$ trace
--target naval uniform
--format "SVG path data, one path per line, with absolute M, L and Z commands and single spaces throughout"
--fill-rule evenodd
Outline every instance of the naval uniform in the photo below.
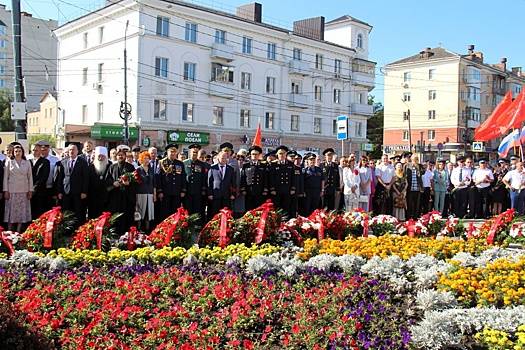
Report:
M 190 214 L 198 214 L 203 215 L 204 204 L 203 197 L 207 192 L 208 168 L 206 164 L 198 159 L 194 161 L 190 159 L 186 159 L 183 163 L 185 168 L 187 187 L 187 193 L 184 199 L 185 207 Z M 201 222 L 204 222 L 204 216 L 201 216 Z
M 291 196 L 292 198 L 290 213 L 290 216 L 293 218 L 297 216 L 299 209 L 303 207 L 304 193 L 304 177 L 302 173 L 302 167 L 294 165 L 295 182 L 296 192 L 295 194 Z
M 314 210 L 318 208 L 318 204 L 320 200 L 321 196 L 322 186 L 324 179 L 323 171 L 320 167 L 315 166 L 311 167 L 307 167 L 303 169 L 305 198 L 304 201 L 304 216 L 310 215 Z
M 323 200 L 323 206 L 329 210 L 335 210 L 335 197 L 336 193 L 339 189 L 340 183 L 340 178 L 339 169 L 338 165 L 334 162 L 323 162 L 320 167 L 322 171 L 325 180 Z
M 291 211 L 291 196 L 296 192 L 295 167 L 291 161 L 286 160 L 284 161 L 276 160 L 271 163 L 270 167 L 269 176 L 270 190 L 272 193 L 272 199 L 276 207 L 281 209 L 288 213 Z
M 256 160 L 251 160 L 243 164 L 241 171 L 240 188 L 240 192 L 245 195 L 245 210 L 251 210 L 256 208 L 262 204 L 268 194 L 268 164 L 266 161 Z
M 175 212 L 181 205 L 181 194 L 186 192 L 186 174 L 183 163 L 178 160 L 172 160 L 165 158 L 160 161 L 160 169 L 158 177 L 159 180 L 157 184 L 157 194 L 164 194 L 161 203 L 161 209 L 162 219 L 164 219 Z

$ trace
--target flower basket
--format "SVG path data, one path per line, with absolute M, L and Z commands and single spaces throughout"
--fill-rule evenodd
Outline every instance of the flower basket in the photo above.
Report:
M 64 212 L 61 211 L 61 207 L 56 207 L 46 212 L 32 222 L 21 236 L 21 245 L 25 247 L 28 250 L 34 252 L 41 252 L 67 246 L 69 238 L 68 233 L 73 231 L 74 225 L 76 221 L 74 213 L 68 211 Z
M 4 231 L 2 227 L 0 227 L 0 253 L 7 253 L 9 256 L 13 254 L 16 248 L 17 243 L 21 240 L 21 234 L 17 232 L 9 231 Z
M 89 220 L 75 231 L 71 245 L 72 248 L 81 250 L 94 249 L 109 251 L 111 244 L 111 239 L 114 234 L 114 225 L 116 221 L 122 214 L 112 214 L 109 212 L 103 212 L 102 215 L 97 218 Z
M 408 235 L 409 237 L 413 237 L 428 236 L 428 230 L 426 226 L 424 226 L 420 220 L 414 221 L 416 220 L 411 219 L 407 221 L 402 223 L 401 223 L 397 226 L 397 230 L 398 234 L 403 235 Z
M 427 228 L 427 235 L 435 237 L 442 231 L 446 224 L 441 215 L 439 211 L 432 211 L 426 214 L 425 214 L 419 218 L 420 223 Z
M 251 243 L 259 244 L 269 241 L 278 231 L 281 224 L 282 214 L 280 210 L 276 210 L 271 200 L 269 200 L 257 208 L 249 211 L 242 217 L 236 221 L 233 236 L 233 242 L 238 243 L 253 244 Z
M 282 223 L 278 235 L 285 241 L 293 241 L 297 246 L 302 246 L 305 240 L 311 238 L 317 238 L 318 234 L 319 224 L 315 223 L 308 218 L 299 216 Z
M 124 249 L 132 251 L 138 248 L 149 246 L 152 244 L 147 235 L 139 232 L 137 228 L 133 226 L 130 230 L 120 237 L 117 242 L 117 248 Z
M 355 237 L 367 236 L 368 232 L 367 231 L 369 227 L 370 219 L 370 215 L 361 208 L 358 208 L 344 214 L 343 217 L 348 227 L 350 236 Z
M 460 238 L 466 235 L 471 235 L 475 232 L 475 228 L 472 222 L 468 225 L 467 229 L 461 220 L 457 218 L 451 216 L 446 220 L 442 229 L 437 233 L 436 237 L 440 238 L 441 237 L 453 237 Z
M 374 217 L 369 220 L 369 228 L 372 234 L 376 236 L 383 236 L 383 235 L 396 232 L 396 228 L 399 223 L 398 219 L 392 216 L 388 215 L 379 215 Z
M 233 235 L 233 228 L 235 223 L 231 209 L 224 208 L 218 213 L 204 226 L 199 235 L 199 246 L 218 246 L 223 248 L 231 243 Z
M 161 248 L 167 246 L 173 247 L 177 246 L 190 247 L 193 243 L 193 235 L 196 231 L 196 226 L 200 216 L 197 214 L 189 215 L 188 211 L 181 206 L 176 212 L 158 224 L 156 228 L 149 234 L 148 239 L 157 248 Z

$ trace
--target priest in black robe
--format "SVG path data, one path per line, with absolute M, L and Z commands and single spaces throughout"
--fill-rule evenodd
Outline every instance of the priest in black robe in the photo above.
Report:
M 93 160 L 89 166 L 89 185 L 88 208 L 88 216 L 90 219 L 99 217 L 103 212 L 108 210 L 108 203 L 109 193 L 113 188 L 113 180 L 109 172 L 111 164 L 108 159 L 108 152 L 106 147 L 100 146 L 95 147 L 95 155 Z

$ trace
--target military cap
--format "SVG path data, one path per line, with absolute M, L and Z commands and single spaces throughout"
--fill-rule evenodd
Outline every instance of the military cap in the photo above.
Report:
M 261 154 L 262 152 L 262 148 L 256 145 L 252 146 L 248 149 L 249 154 L 250 153 L 253 151 L 255 151 Z
M 202 147 L 198 144 L 192 144 L 188 146 L 188 149 L 195 149 L 200 150 L 201 148 Z
M 179 146 L 176 144 L 171 143 L 173 144 L 168 144 L 165 149 L 167 151 L 172 148 L 176 149 L 177 149 L 177 151 Z
M 278 147 L 277 147 L 275 151 L 276 153 L 281 150 L 282 150 L 287 153 L 289 150 L 286 146 L 282 145 Z
M 332 148 L 328 148 L 324 150 L 322 154 L 325 155 L 328 153 L 335 153 L 334 149 Z
M 219 148 L 221 149 L 219 150 L 226 151 L 233 151 L 233 147 L 232 143 L 229 142 L 225 142 L 221 144 Z

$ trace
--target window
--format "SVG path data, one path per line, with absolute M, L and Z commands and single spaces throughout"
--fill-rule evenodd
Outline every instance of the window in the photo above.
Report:
M 334 64 L 334 73 L 338 74 L 339 75 L 341 74 L 342 62 L 340 59 L 335 59 Z
M 189 122 L 193 122 L 193 114 L 194 104 L 192 103 L 183 103 L 182 106 L 182 120 L 185 121 Z
M 276 44 L 274 43 L 268 43 L 267 46 L 267 58 L 270 60 L 276 60 Z M 244 46 L 243 44 L 243 48 L 244 50 Z
M 157 16 L 156 33 L 158 36 L 169 37 L 169 25 L 170 19 L 166 17 L 162 16 Z
M 319 54 L 316 54 L 315 63 L 315 69 L 322 70 L 323 68 L 323 55 Z
M 428 74 L 428 78 L 429 80 L 433 80 L 434 78 L 435 73 L 435 69 L 429 69 Z
M 223 120 L 224 108 L 219 106 L 214 106 L 213 109 L 213 113 L 212 124 L 222 126 L 223 124 Z
M 409 134 L 408 130 L 403 130 L 403 139 L 404 141 L 408 141 L 409 139 Z
M 87 105 L 82 105 L 82 123 L 85 124 L 87 123 L 88 117 L 88 109 Z
M 167 114 L 167 101 L 165 100 L 155 99 L 154 102 L 154 111 L 153 118 L 159 120 L 166 120 Z
M 480 121 L 481 116 L 480 109 L 478 108 L 471 107 L 467 107 L 466 112 L 468 120 L 479 121 Z
M 333 135 L 337 134 L 337 121 L 335 118 L 332 122 L 332 134 L 335 134 Z
M 355 122 L 355 135 L 361 137 L 362 135 L 362 122 Z
M 0 52 L 0 59 L 6 59 L 7 57 L 7 53 L 5 52 Z
M 410 113 L 406 111 L 404 112 L 403 113 L 403 121 L 408 121 L 410 116 L 409 114 Z
M 6 41 L 4 39 L 0 39 L 0 48 L 6 48 Z
M 82 73 L 82 85 L 85 86 L 87 85 L 88 79 L 88 68 L 86 67 L 87 68 L 83 68 Z
M 301 87 L 299 82 L 292 82 L 291 85 L 291 93 L 294 94 L 300 94 L 301 92 Z
M 195 81 L 196 77 L 196 65 L 195 63 L 185 62 L 184 65 L 184 70 L 183 79 L 186 81 Z
M 168 58 L 160 57 L 156 57 L 155 60 L 155 76 L 160 77 L 167 78 L 168 76 Z
M 251 127 L 250 126 L 250 110 L 245 109 L 241 109 L 240 114 L 240 127 L 247 128 Z
M 411 96 L 410 93 L 404 93 L 403 96 L 403 101 L 408 102 L 411 100 Z
M 357 48 L 363 48 L 363 38 L 362 34 L 358 34 L 357 37 Z
M 436 90 L 429 90 L 428 95 L 428 99 L 431 100 L 435 100 L 436 98 Z
M 104 39 L 104 26 L 102 26 L 98 28 L 98 34 L 99 44 L 102 44 Z
M 223 82 L 228 83 L 233 83 L 234 81 L 234 72 L 233 67 L 227 66 L 217 63 L 212 63 L 211 81 Z
M 217 29 L 215 32 L 215 43 L 220 44 L 225 44 L 226 42 L 226 31 Z
M 266 80 L 266 93 L 271 94 L 275 94 L 275 89 L 276 79 L 273 77 L 267 77 Z
M 360 93 L 357 95 L 357 98 L 358 104 L 363 104 L 363 97 L 364 95 Z
M 266 112 L 265 117 L 265 128 L 268 129 L 274 129 L 274 113 L 272 112 Z
M 243 72 L 241 74 L 241 89 L 246 90 L 251 90 L 251 73 Z
M 0 35 L 6 35 L 7 33 L 7 28 L 4 24 L 0 24 Z
M 293 131 L 299 131 L 299 115 L 291 115 L 291 121 L 290 130 Z
M 102 82 L 103 80 L 103 68 L 104 64 L 103 63 L 99 63 L 98 65 L 97 78 L 98 78 L 97 82 Z
M 317 85 L 314 88 L 314 96 L 316 101 L 322 101 L 322 87 Z
M 47 119 L 48 117 L 48 111 L 46 108 L 44 111 L 44 119 Z
M 314 133 L 319 134 L 321 134 L 322 130 L 321 129 L 321 118 L 315 117 L 314 118 Z
M 428 140 L 435 140 L 435 130 L 428 130 Z
M 86 49 L 87 49 L 88 45 L 88 34 L 87 32 L 83 34 L 83 48 Z
M 340 104 L 341 102 L 341 90 L 339 89 L 334 89 L 333 96 L 333 102 L 337 104 Z
M 409 82 L 411 79 L 411 72 L 404 72 L 403 78 L 404 80 L 404 82 Z
M 104 104 L 101 102 L 100 101 L 97 105 L 97 121 L 101 121 L 103 120 Z
M 0 79 L 0 88 L 4 88 L 5 86 L 5 80 L 4 79 Z
M 300 61 L 302 58 L 302 50 L 298 48 L 294 48 L 293 51 L 293 59 L 296 60 Z
M 480 100 L 480 89 L 475 87 L 468 87 L 467 94 L 467 98 L 475 101 Z
M 189 22 L 186 22 L 185 29 L 185 40 L 191 42 L 196 43 L 197 41 L 197 24 Z
M 244 36 L 243 38 L 242 49 L 242 53 L 247 54 L 252 54 L 252 38 L 251 38 Z
M 429 110 L 428 113 L 428 119 L 431 120 L 435 120 L 436 118 L 436 111 L 434 110 Z

